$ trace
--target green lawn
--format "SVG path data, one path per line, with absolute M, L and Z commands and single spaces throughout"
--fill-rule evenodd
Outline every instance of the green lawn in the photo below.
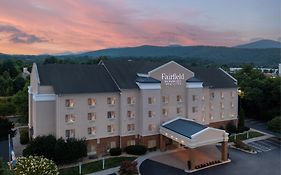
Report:
M 247 132 L 246 132 L 242 134 L 238 134 L 236 135 L 236 139 L 243 140 L 244 140 L 257 137 L 263 136 L 263 134 L 255 131 L 249 131 L 249 136 L 247 139 Z M 229 138 L 229 142 L 233 142 L 234 140 L 234 135 L 231 135 Z
M 99 171 L 103 170 L 102 169 L 102 160 L 98 160 L 100 161 L 97 161 L 85 164 L 82 165 L 82 174 L 87 174 Z M 122 161 L 127 160 L 132 161 L 136 159 L 136 157 L 113 157 L 105 160 L 105 169 L 107 169 L 119 166 Z M 78 166 L 75 167 L 62 169 L 58 172 L 60 172 L 60 175 L 79 175 L 79 171 Z

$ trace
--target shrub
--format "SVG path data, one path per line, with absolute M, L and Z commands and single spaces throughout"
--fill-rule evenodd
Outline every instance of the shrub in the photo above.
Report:
M 11 129 L 14 128 L 14 124 L 11 122 L 5 117 L 1 117 L 1 114 L 0 116 L 0 141 L 2 140 L 6 140 L 8 139 L 8 135 L 9 133 L 11 137 L 15 137 L 13 136 L 17 133 Z
M 30 156 L 28 157 L 18 157 L 16 166 L 14 170 L 14 174 L 17 175 L 21 175 L 25 174 L 32 175 L 57 175 L 59 174 L 58 169 L 58 168 L 54 162 L 46 158 L 41 157 L 37 156 Z
M 126 153 L 128 154 L 137 155 L 141 155 L 145 154 L 147 150 L 145 146 L 141 145 L 130 145 L 132 146 L 127 146 L 125 149 Z
M 268 129 L 274 132 L 276 132 L 281 133 L 281 116 L 278 116 L 272 119 L 272 120 L 267 123 L 267 125 Z
M 231 134 L 238 132 L 237 131 L 236 125 L 231 122 L 229 123 L 228 123 L 226 127 L 226 131 Z
M 138 174 L 137 166 L 137 162 L 123 161 L 122 163 L 121 161 L 120 169 L 119 171 L 120 175 L 134 175 Z
M 36 138 L 28 144 L 28 146 L 23 151 L 23 155 L 25 156 L 32 155 L 43 156 L 54 161 L 59 164 L 73 162 L 80 158 L 81 158 L 87 155 L 87 148 L 86 141 L 82 139 L 81 140 L 75 139 L 74 138 L 65 140 L 61 138 L 57 140 L 54 136 L 50 135 L 48 136 L 41 136 Z
M 22 144 L 26 144 L 30 141 L 29 140 L 28 128 L 24 128 L 20 129 L 20 143 Z
M 122 151 L 120 148 L 111 148 L 110 151 L 109 151 L 111 156 L 117 156 L 121 155 Z

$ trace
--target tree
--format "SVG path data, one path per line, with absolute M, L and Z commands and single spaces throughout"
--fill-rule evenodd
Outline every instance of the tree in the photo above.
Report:
M 138 174 L 137 166 L 137 162 L 123 161 L 122 163 L 121 161 L 120 169 L 119 171 L 120 175 L 134 175 Z
M 14 128 L 14 124 L 11 122 L 5 117 L 0 117 L 0 140 L 4 140 L 8 139 L 8 135 L 9 133 L 11 137 L 15 137 L 14 136 L 16 132 L 12 130 Z
M 274 132 L 281 133 L 281 116 L 278 116 L 272 119 L 272 120 L 267 123 L 267 128 L 272 131 Z
M 23 119 L 21 121 L 27 122 L 28 110 L 28 83 L 26 83 L 23 89 L 17 92 L 13 97 L 13 103 L 15 104 L 16 108 L 16 113 L 22 117 Z
M 243 132 L 245 127 L 245 113 L 243 109 L 244 108 L 240 108 L 239 114 L 238 117 L 238 130 L 239 132 Z
M 17 163 L 15 169 L 13 170 L 15 175 L 21 175 L 25 174 L 30 175 L 57 175 L 59 174 L 57 165 L 51 160 L 49 160 L 49 159 L 37 156 L 30 156 L 28 157 L 18 157 L 17 159 Z

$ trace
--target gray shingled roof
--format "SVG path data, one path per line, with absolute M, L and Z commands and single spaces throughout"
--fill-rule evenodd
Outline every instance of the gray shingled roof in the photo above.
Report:
M 184 136 L 190 139 L 193 137 L 191 136 L 203 130 L 207 127 L 198 123 L 188 120 L 180 119 L 178 119 L 164 125 L 163 126 L 163 127 L 168 129 L 179 134 Z
M 68 64 L 47 64 L 45 65 L 37 65 L 38 69 L 40 82 L 40 85 L 52 85 L 56 94 L 63 94 L 84 93 L 88 93 L 111 92 L 120 91 L 106 70 L 104 66 L 98 65 L 90 65 Z
M 136 85 L 137 73 L 141 73 L 146 74 L 150 71 L 166 63 L 164 62 L 139 61 L 116 60 L 112 60 L 108 61 L 102 61 L 107 68 L 121 89 L 135 89 L 139 87 Z M 185 65 L 181 65 L 195 73 L 195 77 L 189 81 L 203 81 L 203 86 L 208 86 L 211 88 L 233 88 L 237 86 L 232 78 L 231 78 L 221 70 L 217 68 L 190 67 Z
M 151 77 L 137 77 L 136 82 L 143 83 L 160 83 L 162 82 Z

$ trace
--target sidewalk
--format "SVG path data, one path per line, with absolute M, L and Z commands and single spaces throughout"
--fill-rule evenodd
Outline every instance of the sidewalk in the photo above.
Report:
M 97 172 L 88 174 L 86 175 L 108 175 L 113 174 L 119 171 L 119 167 L 114 167 L 116 168 L 112 168 Z

